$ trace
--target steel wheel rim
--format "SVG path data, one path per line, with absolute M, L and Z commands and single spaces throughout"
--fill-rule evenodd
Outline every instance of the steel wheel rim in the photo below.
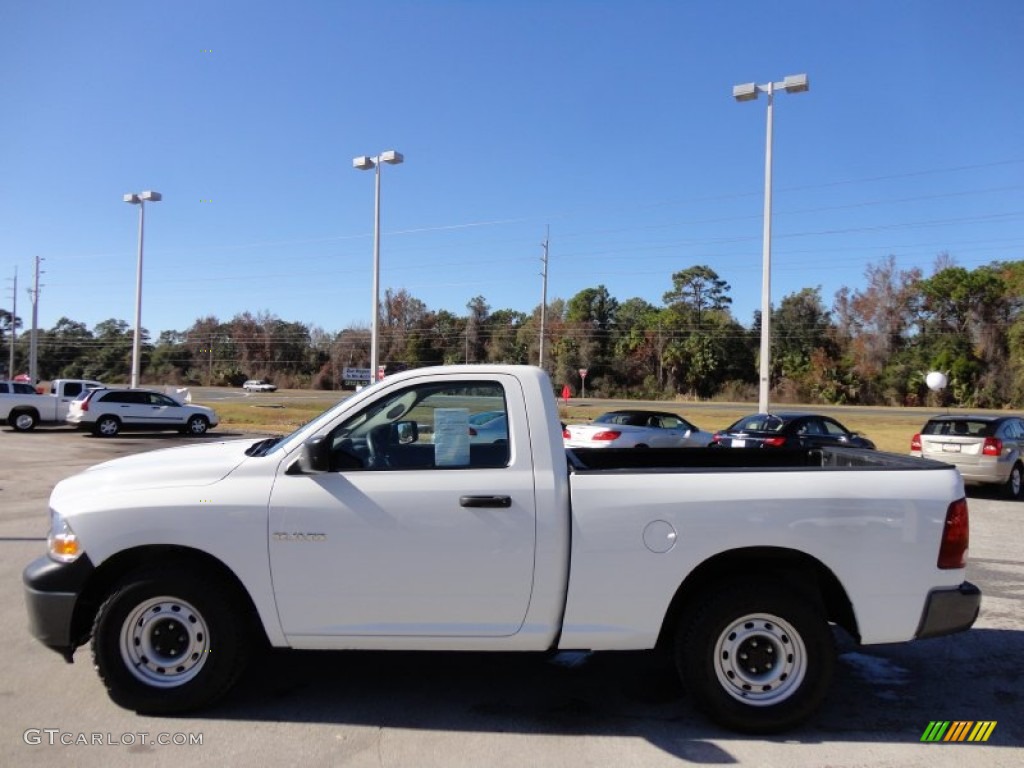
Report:
M 32 427 L 34 420 L 30 415 L 22 413 L 24 414 L 18 414 L 15 420 L 15 427 L 20 430 L 26 430 Z
M 1015 466 L 1011 471 L 1011 477 L 1010 475 L 1012 495 L 1015 497 L 1019 497 L 1021 493 L 1022 477 L 1022 472 L 1020 466 Z
M 800 688 L 807 671 L 807 651 L 800 634 L 786 621 L 772 614 L 754 613 L 742 617 L 730 623 L 717 639 L 714 649 L 714 665 L 716 677 L 723 689 L 734 699 L 750 706 L 773 706 L 789 698 Z
M 122 624 L 120 635 L 121 656 L 127 670 L 138 680 L 152 687 L 171 688 L 183 685 L 197 676 L 207 661 L 209 650 L 209 632 L 204 618 L 191 604 L 178 598 L 162 596 L 143 601 L 131 611 Z

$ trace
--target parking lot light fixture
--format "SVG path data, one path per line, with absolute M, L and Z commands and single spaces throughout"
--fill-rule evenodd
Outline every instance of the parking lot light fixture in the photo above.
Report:
M 372 381 L 377 381 L 379 376 L 378 369 L 379 347 L 378 343 L 379 327 L 379 293 L 380 271 L 380 196 L 381 182 L 380 163 L 386 163 L 392 165 L 402 164 L 405 156 L 394 150 L 387 150 L 374 157 L 360 156 L 353 158 L 353 167 L 359 170 L 375 170 L 374 236 L 373 245 L 373 272 L 371 328 L 370 372 Z
M 139 206 L 138 246 L 137 257 L 136 300 L 132 360 L 131 379 L 130 388 L 138 388 L 140 368 L 142 282 L 143 266 L 144 218 L 145 202 L 158 202 L 162 200 L 162 195 L 158 192 L 146 190 L 140 193 L 130 193 L 123 196 L 124 202 Z
M 756 100 L 761 92 L 767 94 L 767 113 L 765 169 L 762 275 L 761 321 L 759 380 L 759 413 L 767 413 L 769 409 L 770 369 L 770 323 L 771 301 L 770 283 L 771 265 L 772 160 L 773 126 L 773 96 L 776 89 L 784 90 L 789 93 L 798 93 L 810 90 L 807 74 L 788 75 L 781 82 L 770 82 L 766 84 L 746 83 L 733 86 L 733 97 L 739 102 Z

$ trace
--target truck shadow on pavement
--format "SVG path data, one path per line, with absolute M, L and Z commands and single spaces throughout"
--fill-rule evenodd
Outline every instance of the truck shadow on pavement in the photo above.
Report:
M 1019 689 L 1024 633 L 1015 630 L 976 629 L 967 633 L 906 644 L 860 648 L 840 637 L 839 660 L 830 697 L 822 711 L 803 727 L 778 736 L 756 737 L 739 735 L 714 726 L 692 707 L 667 655 L 643 652 L 569 653 L 556 654 L 267 651 L 254 661 L 239 687 L 208 716 L 256 722 L 297 722 L 462 732 L 638 737 L 683 760 L 715 764 L 736 762 L 728 752 L 710 741 L 767 740 L 779 743 L 869 742 L 915 743 L 931 720 L 998 720 L 988 746 L 1018 746 L 1024 742 L 1024 696 Z

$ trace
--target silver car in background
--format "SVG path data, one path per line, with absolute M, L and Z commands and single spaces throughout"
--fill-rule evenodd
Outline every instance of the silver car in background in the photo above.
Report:
M 126 430 L 139 430 L 152 431 L 173 429 L 190 436 L 200 436 L 219 423 L 218 415 L 208 407 L 183 403 L 160 392 L 140 389 L 105 388 L 82 391 L 71 403 L 65 422 L 80 429 L 90 430 L 96 435 L 102 437 L 113 437 Z
M 675 413 L 640 410 L 619 410 L 603 414 L 587 424 L 571 424 L 563 428 L 564 445 L 568 448 L 651 448 L 674 447 L 706 447 L 711 443 L 713 435 L 700 429 Z
M 472 414 L 468 419 L 469 427 L 470 443 L 490 443 L 495 444 L 508 442 L 508 433 L 507 416 L 504 410 L 492 410 Z
M 1018 500 L 1024 497 L 1024 419 L 1014 416 L 950 414 L 931 418 L 911 442 L 911 455 L 937 460 L 956 466 L 967 485 L 1000 485 L 1008 498 Z

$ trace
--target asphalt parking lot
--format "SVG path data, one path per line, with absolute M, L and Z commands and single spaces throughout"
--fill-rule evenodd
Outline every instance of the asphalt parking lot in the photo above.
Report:
M 14 766 L 65 764 L 88 766 L 240 765 L 465 766 L 665 766 L 721 764 L 768 766 L 1017 766 L 1024 757 L 1024 503 L 1005 502 L 988 494 L 970 494 L 972 534 L 968 577 L 984 590 L 982 614 L 971 632 L 903 645 L 856 648 L 844 642 L 830 700 L 814 721 L 794 732 L 770 739 L 739 736 L 712 726 L 693 711 L 668 662 L 651 654 L 563 655 L 360 653 L 276 652 L 258 661 L 238 688 L 217 708 L 192 717 L 146 718 L 113 706 L 103 691 L 85 647 L 70 666 L 27 634 L 20 570 L 43 551 L 47 526 L 46 497 L 57 480 L 104 459 L 190 442 L 174 433 L 101 439 L 60 428 L 20 435 L 0 426 L 0 636 L 4 650 L 0 702 L 0 764 Z M 924 729 L 934 720 L 997 721 L 987 744 L 921 743 Z M 217 440 L 246 435 L 216 430 L 202 440 Z

